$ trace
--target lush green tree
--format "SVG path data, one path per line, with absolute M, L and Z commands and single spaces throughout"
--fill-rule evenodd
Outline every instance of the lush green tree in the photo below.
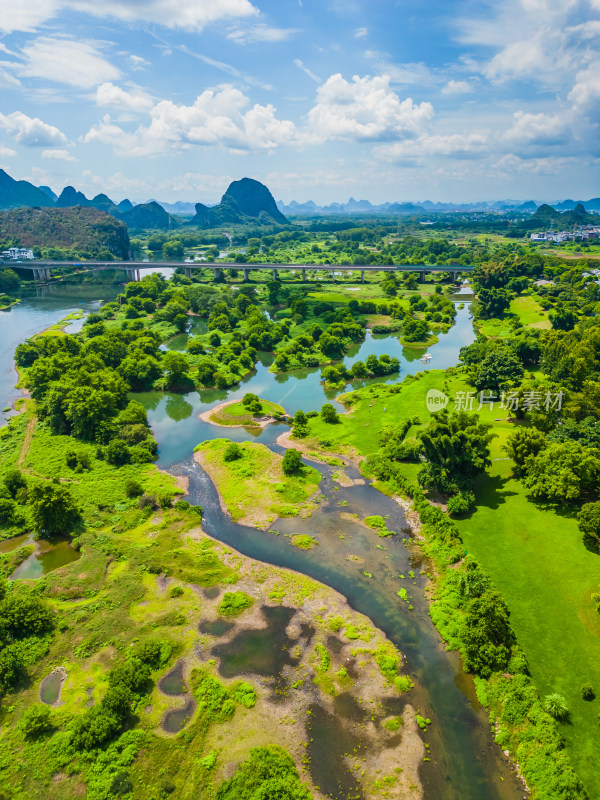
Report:
M 489 454 L 489 444 L 494 435 L 490 433 L 491 425 L 480 423 L 478 415 L 461 411 L 450 413 L 445 409 L 435 415 L 433 420 L 420 434 L 422 452 L 427 462 L 419 475 L 419 482 L 426 487 L 432 487 L 444 492 L 454 493 L 459 489 L 469 489 L 475 477 L 484 471 L 490 465 Z
M 516 475 L 523 475 L 525 471 L 525 466 L 528 458 L 534 457 L 546 447 L 548 443 L 545 434 L 536 428 L 518 427 L 514 432 L 510 434 L 503 449 L 514 463 L 514 471 Z
M 502 597 L 493 589 L 487 588 L 481 595 L 467 602 L 463 624 L 463 634 L 465 665 L 468 670 L 486 678 L 496 671 L 505 669 L 508 663 L 512 634 L 509 621 L 509 611 Z
M 36 484 L 31 490 L 31 511 L 33 525 L 40 535 L 50 539 L 69 535 L 77 527 L 81 520 L 81 516 L 70 491 L 68 487 L 55 483 Z
M 527 460 L 525 466 L 526 475 L 523 482 L 530 496 L 537 499 L 560 503 L 574 501 L 596 496 L 600 488 L 600 451 L 594 448 L 587 448 L 576 442 L 552 444 Z
M 282 469 L 285 475 L 290 476 L 297 474 L 302 470 L 302 460 L 300 452 L 294 449 L 287 449 L 282 461 Z
M 551 716 L 558 721 L 563 721 L 568 719 L 570 713 L 564 697 L 557 693 L 553 693 L 544 697 L 543 703 L 542 704 L 545 711 Z
M 600 502 L 596 501 L 597 502 L 587 503 L 583 505 L 577 517 L 580 531 L 584 534 L 584 539 L 588 538 L 595 542 L 596 545 L 600 545 Z
M 0 270 L 0 293 L 8 293 L 16 291 L 20 288 L 21 281 L 16 272 L 11 269 Z
M 505 288 L 498 288 L 493 286 L 490 288 L 481 288 L 478 293 L 477 297 L 478 305 L 478 312 L 480 317 L 486 319 L 497 317 L 501 318 L 509 307 L 510 303 L 514 296 L 514 293 Z
M 23 473 L 18 468 L 14 468 L 7 471 L 4 476 L 3 481 L 4 485 L 12 498 L 15 498 L 21 489 L 26 489 L 27 485 L 27 480 Z
M 519 382 L 524 372 L 522 363 L 512 348 L 507 346 L 498 346 L 489 350 L 474 372 L 473 382 L 478 391 L 491 391 L 498 395 L 502 387 L 511 382 Z
M 166 384 L 168 388 L 175 388 L 180 386 L 189 384 L 188 372 L 189 366 L 187 359 L 184 354 L 176 351 L 170 351 L 165 354 L 163 361 L 163 365 L 166 376 Z
M 340 422 L 340 418 L 338 414 L 332 404 L 327 403 L 322 406 L 321 410 L 320 415 L 323 421 L 329 424 L 336 424 Z

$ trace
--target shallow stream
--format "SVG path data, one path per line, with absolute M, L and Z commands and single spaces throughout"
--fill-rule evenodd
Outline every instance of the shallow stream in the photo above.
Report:
M 419 573 L 418 555 L 405 534 L 382 539 L 359 522 L 371 513 L 389 517 L 388 528 L 402 533 L 406 524 L 403 512 L 395 502 L 366 484 L 343 488 L 332 480 L 333 469 L 318 464 L 322 477 L 321 490 L 326 499 L 310 518 L 280 520 L 267 533 L 238 525 L 222 512 L 215 486 L 192 458 L 193 447 L 201 441 L 223 436 L 223 430 L 199 420 L 199 414 L 225 399 L 237 399 L 249 391 L 284 406 L 287 412 L 317 410 L 339 392 L 324 390 L 319 379 L 320 370 L 308 370 L 277 376 L 267 370 L 271 359 L 263 355 L 256 369 L 231 391 L 209 390 L 182 395 L 150 392 L 135 396 L 145 404 L 159 448 L 159 467 L 189 478 L 189 499 L 204 507 L 204 526 L 208 533 L 248 556 L 309 575 L 341 592 L 355 610 L 365 614 L 396 644 L 405 657 L 405 670 L 415 678 L 416 685 L 407 698 L 431 722 L 425 739 L 431 746 L 431 760 L 423 764 L 422 773 L 426 800 L 519 800 L 524 790 L 490 736 L 488 718 L 474 699 L 471 681 L 463 675 L 457 654 L 447 653 L 429 617 L 425 592 L 428 579 Z M 18 398 L 12 358 L 16 344 L 75 310 L 91 311 L 114 295 L 116 287 L 72 287 L 59 285 L 38 297 L 30 298 L 0 317 L 0 407 Z M 426 365 L 419 360 L 423 351 L 408 351 L 395 337 L 370 335 L 345 358 L 346 365 L 384 351 L 401 359 L 401 375 L 381 379 L 389 383 L 426 369 L 443 369 L 456 364 L 460 348 L 475 339 L 467 303 L 457 313 L 456 324 L 429 349 L 433 359 Z M 226 432 L 228 437 L 239 441 L 259 437 L 259 441 L 278 450 L 275 440 L 284 428 L 274 425 L 252 433 L 238 427 Z M 178 730 L 194 709 L 186 703 L 183 709 L 170 711 L 164 727 Z M 291 545 L 292 533 L 310 533 L 319 544 L 307 552 Z M 314 721 L 316 743 L 330 735 L 331 721 L 319 718 Z M 312 761 L 315 781 L 327 771 L 327 758 L 318 758 L 316 748 Z M 223 668 L 234 672 L 235 654 L 231 652 Z M 169 347 L 182 348 L 186 334 L 171 342 Z M 411 601 L 401 600 L 396 593 L 406 587 Z M 360 478 L 357 471 L 347 468 L 350 477 Z

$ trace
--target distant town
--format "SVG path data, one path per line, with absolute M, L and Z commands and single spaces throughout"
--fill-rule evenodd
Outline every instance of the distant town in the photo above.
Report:
M 550 231 L 530 233 L 530 240 L 533 242 L 551 242 L 560 243 L 568 241 L 586 241 L 590 239 L 596 239 L 600 237 L 600 226 L 583 226 L 574 231 Z

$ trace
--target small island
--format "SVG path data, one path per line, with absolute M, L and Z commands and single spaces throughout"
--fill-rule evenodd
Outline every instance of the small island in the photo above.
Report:
M 262 399 L 252 393 L 246 393 L 242 400 L 229 401 L 216 406 L 200 415 L 201 420 L 223 427 L 258 427 L 263 428 L 273 422 L 285 418 L 285 412 L 282 406 L 267 400 Z
M 222 505 L 236 522 L 265 530 L 279 517 L 308 516 L 317 505 L 311 498 L 316 494 L 321 477 L 318 471 L 302 464 L 299 451 L 289 449 L 283 457 L 261 444 L 250 442 L 235 443 L 227 439 L 217 439 L 201 443 L 195 450 L 195 459 L 206 471 L 217 487 Z

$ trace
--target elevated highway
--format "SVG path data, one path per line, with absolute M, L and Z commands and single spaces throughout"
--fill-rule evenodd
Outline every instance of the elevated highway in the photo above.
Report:
M 50 280 L 54 270 L 70 267 L 83 272 L 106 270 L 124 270 L 131 281 L 140 280 L 140 272 L 146 269 L 175 268 L 182 268 L 190 278 L 195 270 L 204 269 L 213 269 L 215 281 L 221 279 L 225 272 L 235 270 L 243 272 L 244 280 L 250 280 L 250 272 L 261 270 L 270 271 L 272 279 L 276 280 L 280 271 L 300 272 L 302 281 L 306 281 L 309 273 L 348 273 L 357 275 L 357 282 L 364 282 L 366 273 L 381 272 L 400 273 L 404 272 L 417 273 L 423 281 L 426 275 L 435 272 L 449 272 L 455 281 L 460 274 L 473 272 L 474 266 L 457 264 L 445 265 L 402 264 L 398 265 L 335 265 L 313 264 L 234 263 L 228 262 L 217 263 L 201 262 L 188 263 L 179 261 L 89 261 L 77 262 L 37 260 L 27 261 L 0 261 L 0 269 L 10 268 L 30 272 L 34 280 Z

